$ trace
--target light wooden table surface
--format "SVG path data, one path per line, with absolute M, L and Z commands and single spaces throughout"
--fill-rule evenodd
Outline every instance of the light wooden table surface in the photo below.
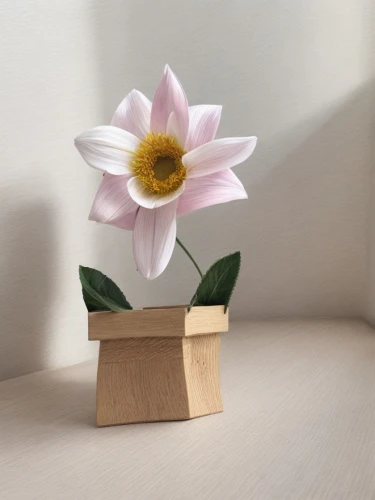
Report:
M 222 336 L 221 370 L 224 405 L 224 413 L 190 421 L 95 428 L 95 388 L 96 364 L 92 362 L 54 371 L 42 372 L 0 383 L 0 499 L 5 500 L 85 500 L 186 500 L 206 499 L 287 500 L 375 500 L 375 332 L 361 321 L 321 321 L 315 320 L 232 324 L 230 332 Z

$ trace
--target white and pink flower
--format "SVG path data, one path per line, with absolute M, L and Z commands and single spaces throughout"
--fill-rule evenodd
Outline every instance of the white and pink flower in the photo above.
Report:
M 136 263 L 141 274 L 148 279 L 153 279 L 160 275 L 169 263 L 176 242 L 176 217 L 207 206 L 247 198 L 244 187 L 231 168 L 247 159 L 252 153 L 256 144 L 256 137 L 230 138 L 214 140 L 220 119 L 221 105 L 201 105 L 189 107 L 183 88 L 174 73 L 166 66 L 152 103 L 140 91 L 134 90 L 127 95 L 117 109 L 109 126 L 100 126 L 79 135 L 75 140 L 75 145 L 86 162 L 92 167 L 105 172 L 88 219 L 133 231 L 133 250 Z

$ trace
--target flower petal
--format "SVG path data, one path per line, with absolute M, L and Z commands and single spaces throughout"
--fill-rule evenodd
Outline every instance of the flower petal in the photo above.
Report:
M 155 133 L 166 133 L 168 121 L 170 115 L 173 111 L 175 115 L 176 125 L 175 136 L 181 146 L 184 147 L 188 133 L 189 121 L 188 102 L 184 91 L 179 81 L 167 64 L 166 64 L 162 78 L 157 88 L 152 105 L 151 114 L 151 131 Z
M 142 139 L 150 132 L 150 125 L 151 102 L 140 92 L 134 89 L 125 97 L 116 110 L 112 119 L 111 125 L 118 127 L 132 133 L 139 138 Z
M 220 139 L 204 144 L 193 150 L 187 153 L 182 157 L 182 161 L 187 170 L 187 178 L 193 178 L 205 176 L 234 166 L 246 160 L 253 153 L 257 141 L 257 137 L 245 137 L 243 138 L 230 138 Z
M 185 191 L 178 200 L 178 204 L 177 215 L 183 215 L 195 210 L 210 206 L 235 200 L 244 199 L 248 197 L 246 192 L 242 184 L 238 178 L 230 169 L 228 169 L 197 179 L 188 179 L 185 184 Z
M 137 214 L 133 235 L 133 247 L 134 257 L 139 271 L 146 279 L 153 279 L 160 275 L 166 268 L 170 260 L 175 245 L 176 235 L 176 216 L 177 200 L 176 200 L 161 207 L 151 210 L 141 207 Z
M 220 120 L 222 108 L 222 106 L 216 105 L 198 105 L 189 107 L 189 130 L 185 148 L 188 151 L 192 150 L 206 143 L 214 140 Z
M 175 137 L 178 133 L 178 125 L 175 113 L 173 111 L 169 116 L 167 124 L 166 134 L 169 135 L 171 135 Z
M 135 222 L 139 207 L 136 211 L 123 215 L 107 224 L 117 227 L 121 229 L 133 231 L 134 230 Z
M 160 207 L 169 203 L 176 199 L 183 193 L 185 184 L 184 182 L 176 191 L 165 195 L 154 194 L 147 191 L 143 186 L 137 177 L 133 177 L 128 180 L 127 187 L 130 195 L 136 203 L 143 207 L 148 209 L 152 209 Z
M 127 183 L 130 177 L 130 175 L 116 176 L 106 173 L 103 178 L 95 197 L 89 216 L 89 220 L 91 220 L 120 227 L 133 229 L 134 226 L 135 214 L 139 206 L 130 196 L 127 187 Z M 134 214 L 131 218 L 123 218 L 129 214 Z
M 114 175 L 122 175 L 130 172 L 129 165 L 134 152 L 140 143 L 140 139 L 129 132 L 113 126 L 100 126 L 80 134 L 75 140 L 75 144 L 82 157 L 91 167 L 108 172 Z

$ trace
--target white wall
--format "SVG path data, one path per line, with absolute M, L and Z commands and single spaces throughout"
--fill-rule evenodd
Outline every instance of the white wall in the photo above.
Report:
M 97 347 L 86 341 L 86 316 L 77 276 L 77 264 L 96 266 L 118 281 L 134 306 L 187 303 L 198 281 L 193 269 L 178 247 L 165 274 L 149 284 L 136 274 L 132 257 L 130 233 L 88 222 L 86 217 L 101 174 L 88 169 L 71 144 L 73 137 L 83 130 L 108 122 L 116 105 L 133 86 L 151 96 L 167 61 L 182 80 L 191 103 L 222 103 L 224 107 L 220 136 L 255 134 L 261 139 L 252 159 L 235 170 L 249 191 L 249 201 L 209 208 L 180 220 L 179 235 L 204 267 L 230 251 L 240 249 L 243 253 L 242 273 L 231 309 L 235 317 L 306 316 L 350 316 L 363 314 L 367 281 L 368 238 L 373 102 L 370 65 L 371 0 L 317 0 L 313 2 L 261 0 L 201 0 L 152 2 L 148 0 L 54 0 L 4 0 L 0 7 L 0 62 L 2 70 L 0 99 L 1 217 L 1 304 L 0 377 L 7 378 L 43 368 L 78 362 L 93 355 Z

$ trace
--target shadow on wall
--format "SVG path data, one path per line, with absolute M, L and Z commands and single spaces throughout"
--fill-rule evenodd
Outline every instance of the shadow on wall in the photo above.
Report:
M 52 272 L 55 260 L 55 243 L 56 234 L 50 206 L 41 202 L 28 205 L 20 205 L 6 216 L 7 226 L 13 230 L 12 236 L 4 244 L 2 251 L 2 261 L 4 266 L 3 281 L 1 285 L 1 297 L 0 308 L 1 326 L 0 347 L 3 361 L 0 367 L 0 380 L 18 376 L 43 369 L 47 349 L 46 340 L 48 333 L 48 310 L 51 304 L 54 293 L 54 285 L 52 281 Z
M 370 182 L 372 168 L 371 149 L 374 120 L 373 108 L 374 82 L 369 81 L 340 102 L 303 122 L 283 136 L 273 140 L 272 149 L 265 152 L 257 167 L 259 175 L 254 187 L 249 186 L 249 207 L 246 224 L 252 237 L 244 249 L 244 259 L 251 263 L 249 267 L 245 267 L 239 283 L 238 292 L 248 292 L 247 305 L 238 301 L 239 312 L 245 305 L 252 316 L 269 317 L 271 311 L 274 316 L 312 316 L 316 315 L 333 316 L 362 316 L 366 287 L 368 232 L 370 197 Z M 253 288 L 249 293 L 247 287 L 251 281 Z

